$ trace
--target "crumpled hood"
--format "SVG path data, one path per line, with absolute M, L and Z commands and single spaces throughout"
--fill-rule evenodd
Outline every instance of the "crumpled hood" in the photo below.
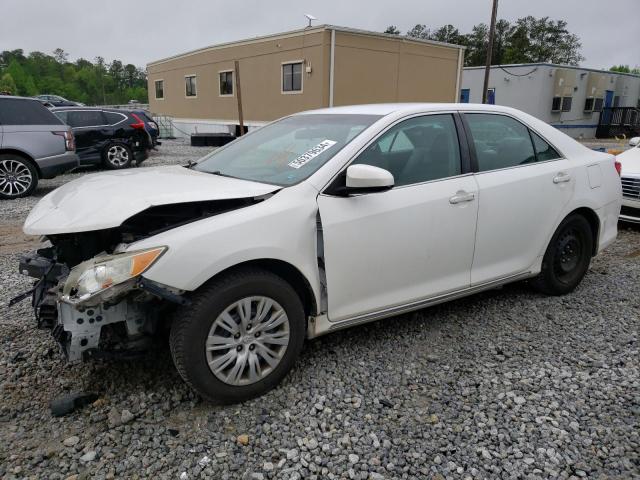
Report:
M 627 150 L 616 157 L 620 162 L 622 166 L 622 175 L 640 175 L 640 147 L 635 147 Z
M 116 227 L 133 215 L 152 206 L 189 202 L 212 200 L 225 200 L 260 196 L 279 190 L 278 186 L 236 179 L 195 171 L 179 166 L 140 168 L 87 175 L 67 183 L 42 198 L 27 217 L 23 229 L 26 234 L 35 235 L 44 235 L 82 232 Z

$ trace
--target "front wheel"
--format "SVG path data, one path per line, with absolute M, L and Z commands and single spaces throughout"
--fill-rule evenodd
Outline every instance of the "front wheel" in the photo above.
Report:
M 30 161 L 20 156 L 12 154 L 2 154 L 0 157 L 0 199 L 11 199 L 28 196 L 34 191 L 38 183 L 38 175 L 36 169 Z
M 580 283 L 588 270 L 593 250 L 593 238 L 590 224 L 582 215 L 571 215 L 562 222 L 554 234 L 544 255 L 540 274 L 531 282 L 534 288 L 547 295 L 562 295 L 572 292 Z
M 213 281 L 196 293 L 191 299 L 192 303 L 178 312 L 172 324 L 170 338 L 171 351 L 177 370 L 185 381 L 203 397 L 213 402 L 226 404 L 241 402 L 263 394 L 276 386 L 293 366 L 303 344 L 305 333 L 305 316 L 301 301 L 293 288 L 283 279 L 269 272 L 256 269 L 246 269 L 227 275 Z

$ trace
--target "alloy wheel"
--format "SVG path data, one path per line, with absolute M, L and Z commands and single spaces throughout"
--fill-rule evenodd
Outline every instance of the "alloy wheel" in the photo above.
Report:
M 228 306 L 213 322 L 206 340 L 205 349 L 208 365 L 213 374 L 224 383 L 235 386 L 248 385 L 259 381 L 269 375 L 278 365 L 282 359 L 289 343 L 290 331 L 289 320 L 285 311 L 275 300 L 262 296 L 244 297 Z
M 22 161 L 10 159 L 0 161 L 0 192 L 8 197 L 16 197 L 25 193 L 31 186 L 33 182 L 33 177 L 29 168 Z
M 129 161 L 129 154 L 128 150 L 124 146 L 118 145 L 113 145 L 108 149 L 107 154 L 107 158 L 110 164 L 119 167 L 126 165 Z

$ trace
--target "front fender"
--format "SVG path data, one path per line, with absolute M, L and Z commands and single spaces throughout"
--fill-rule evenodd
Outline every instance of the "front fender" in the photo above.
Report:
M 130 244 L 126 250 L 137 250 L 151 246 L 166 245 L 168 249 L 161 259 L 143 274 L 145 278 L 182 290 L 193 291 L 220 272 L 239 264 L 255 260 L 278 260 L 290 264 L 302 273 L 309 283 L 318 302 L 320 298 L 320 280 L 317 261 L 316 235 L 317 193 L 312 187 L 302 184 L 297 186 L 284 189 L 268 199 L 255 205 L 232 211 L 185 225 Z

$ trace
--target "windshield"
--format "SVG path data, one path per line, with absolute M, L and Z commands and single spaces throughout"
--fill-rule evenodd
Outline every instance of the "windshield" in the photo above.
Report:
M 293 185 L 309 177 L 366 128 L 381 117 L 373 115 L 324 114 L 307 114 L 288 117 L 259 129 L 244 138 L 206 156 L 194 166 L 194 170 L 283 186 Z

